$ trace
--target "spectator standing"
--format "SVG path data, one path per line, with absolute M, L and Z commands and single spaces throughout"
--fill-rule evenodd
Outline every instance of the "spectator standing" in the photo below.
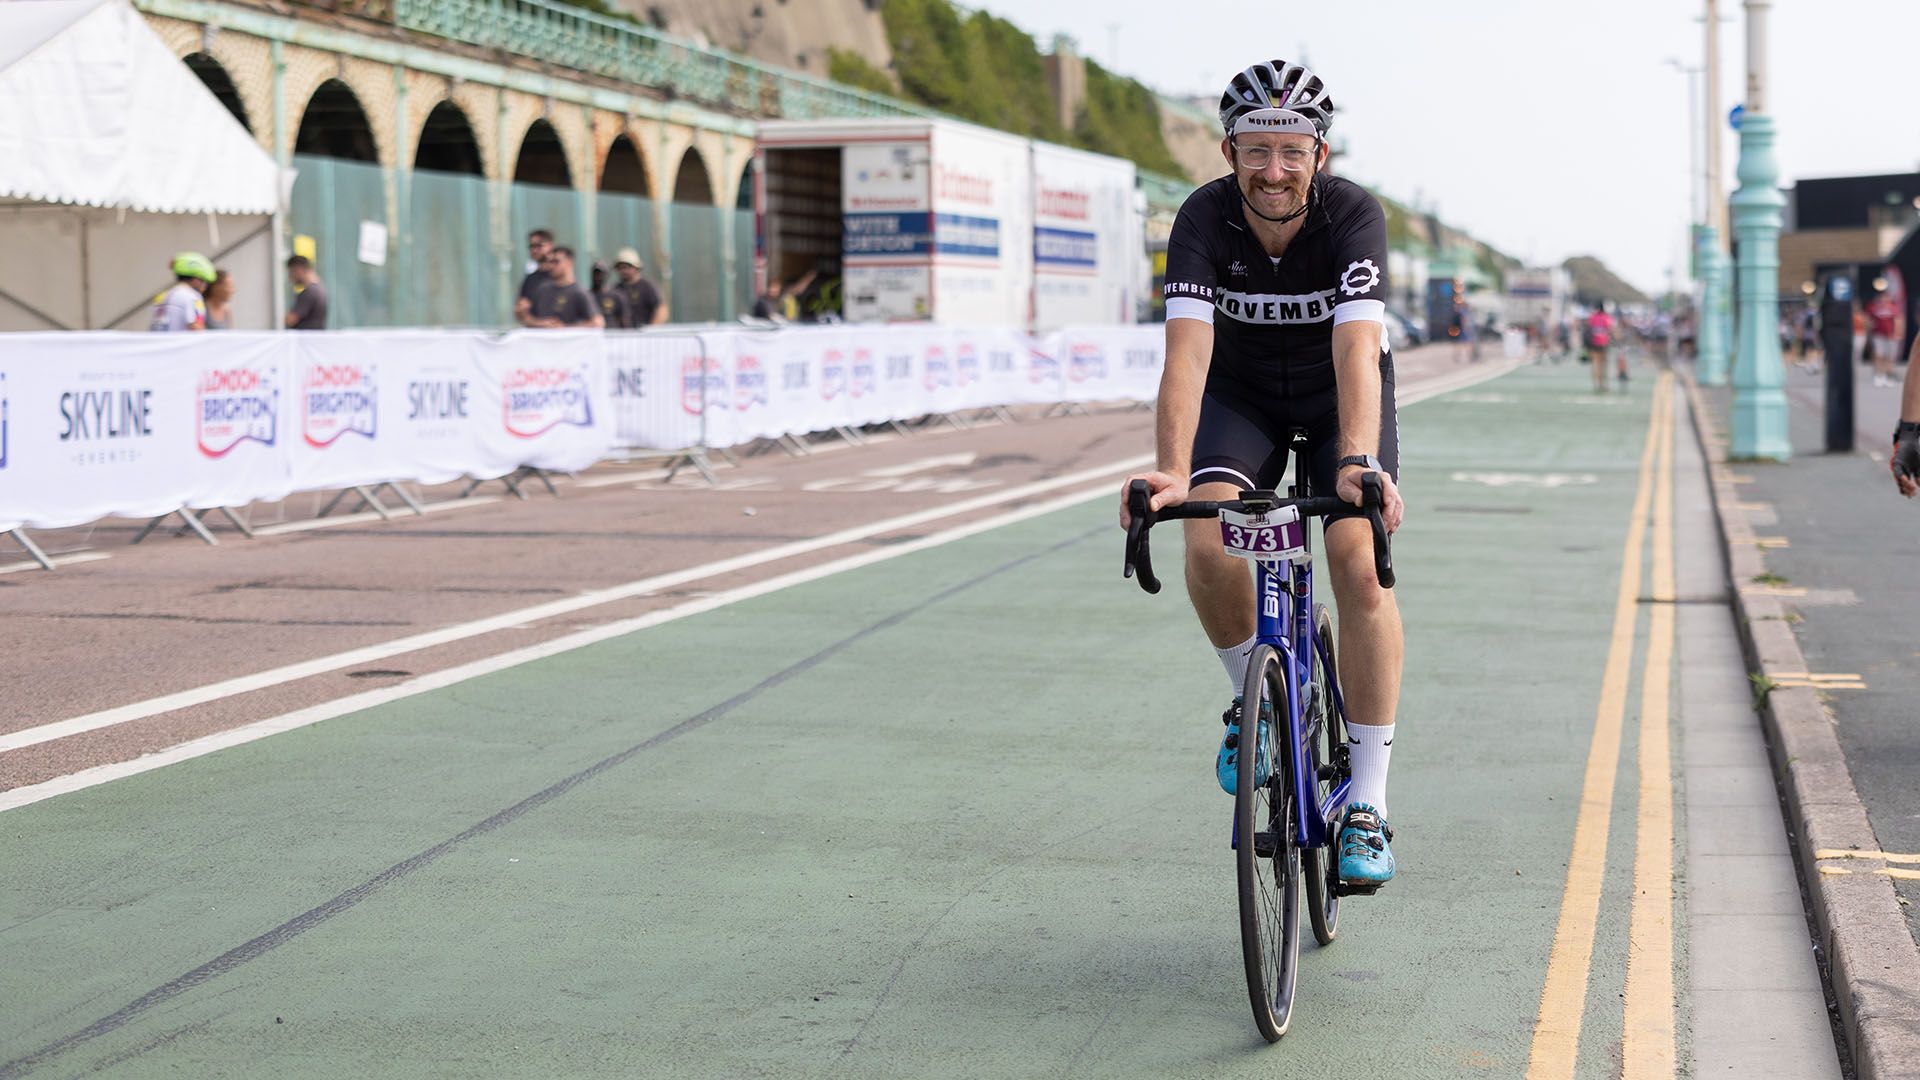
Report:
M 595 300 L 574 276 L 574 252 L 566 246 L 554 246 L 545 259 L 549 278 L 540 287 L 530 306 L 531 326 L 539 328 L 604 327 L 605 321 Z
M 604 320 L 606 329 L 634 329 L 630 308 L 624 294 L 616 288 L 610 287 L 609 282 L 610 275 L 606 263 L 596 260 L 591 269 L 590 281 L 593 296 Z
M 326 330 L 329 312 L 328 294 L 309 258 L 295 254 L 286 261 L 288 275 L 296 294 L 293 308 L 285 315 L 285 326 L 294 330 L 311 331 Z
M 636 249 L 624 248 L 617 252 L 614 268 L 620 279 L 615 287 L 623 296 L 627 304 L 631 325 L 637 329 L 666 323 L 669 316 L 669 307 L 656 286 L 643 277 L 643 265 Z
M 1587 362 L 1591 365 L 1595 392 L 1605 393 L 1607 388 L 1607 362 L 1614 332 L 1614 322 L 1602 300 L 1588 318 L 1584 331 L 1584 339 L 1587 355 Z M 1625 383 L 1625 374 L 1623 369 L 1621 382 Z
M 173 285 L 157 297 L 149 329 L 156 332 L 201 331 L 207 328 L 204 294 L 218 274 L 209 259 L 195 252 L 181 252 L 172 260 L 171 269 L 176 279 Z
M 528 235 L 528 247 L 529 261 L 526 274 L 520 286 L 515 305 L 516 318 L 522 325 L 533 326 L 531 310 L 540 287 L 550 279 L 546 259 L 553 246 L 553 235 L 547 228 L 533 229 Z
M 786 322 L 782 302 L 782 286 L 778 281 L 770 279 L 765 291 L 756 301 L 751 311 L 752 317 L 775 322 Z
M 1868 348 L 1874 369 L 1873 385 L 1878 388 L 1889 388 L 1896 385 L 1891 375 L 1899 338 L 1900 305 L 1889 293 L 1883 292 L 1867 305 L 1868 331 Z
M 232 328 L 231 302 L 235 291 L 234 279 L 229 271 L 216 268 L 216 279 L 209 285 L 205 295 L 206 309 L 206 328 L 210 330 L 223 330 Z

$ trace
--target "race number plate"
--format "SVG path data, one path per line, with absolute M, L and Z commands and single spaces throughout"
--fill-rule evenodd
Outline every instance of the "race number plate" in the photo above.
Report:
M 1262 515 L 1252 515 L 1226 510 L 1221 510 L 1220 521 L 1223 543 L 1227 554 L 1254 560 L 1285 560 L 1307 557 L 1305 524 L 1300 520 L 1297 508 L 1287 505 Z

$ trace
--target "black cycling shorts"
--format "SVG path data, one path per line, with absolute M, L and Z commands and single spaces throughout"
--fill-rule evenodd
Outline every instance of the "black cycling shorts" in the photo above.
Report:
M 1306 431 L 1310 484 L 1302 494 L 1333 495 L 1340 451 L 1337 393 L 1331 384 L 1317 391 L 1285 396 L 1259 392 L 1217 369 L 1209 374 L 1193 446 L 1190 485 L 1225 481 L 1242 488 L 1277 489 L 1287 466 L 1290 432 L 1298 428 Z M 1397 484 L 1399 459 L 1392 356 L 1383 350 L 1380 361 L 1381 403 L 1379 460 Z M 1365 515 L 1358 506 L 1326 517 L 1327 522 Z

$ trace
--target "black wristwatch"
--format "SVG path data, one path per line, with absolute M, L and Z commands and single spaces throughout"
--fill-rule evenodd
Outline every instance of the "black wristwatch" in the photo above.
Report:
M 1377 472 L 1385 472 L 1384 467 L 1376 457 L 1369 455 L 1352 455 L 1340 459 L 1336 465 L 1336 470 L 1355 465 Z

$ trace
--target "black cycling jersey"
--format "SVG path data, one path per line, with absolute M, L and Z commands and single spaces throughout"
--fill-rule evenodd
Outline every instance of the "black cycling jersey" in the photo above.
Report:
M 1361 187 L 1340 177 L 1321 174 L 1311 180 L 1310 204 L 1301 229 L 1279 261 L 1270 258 L 1245 220 L 1235 177 L 1227 176 L 1203 186 L 1187 199 L 1176 218 L 1168 244 L 1164 294 L 1170 303 L 1183 297 L 1214 305 L 1215 340 L 1211 367 L 1246 387 L 1286 395 L 1315 392 L 1333 382 L 1332 332 L 1335 324 L 1358 319 L 1384 323 L 1384 301 L 1388 292 L 1386 222 L 1378 202 Z

